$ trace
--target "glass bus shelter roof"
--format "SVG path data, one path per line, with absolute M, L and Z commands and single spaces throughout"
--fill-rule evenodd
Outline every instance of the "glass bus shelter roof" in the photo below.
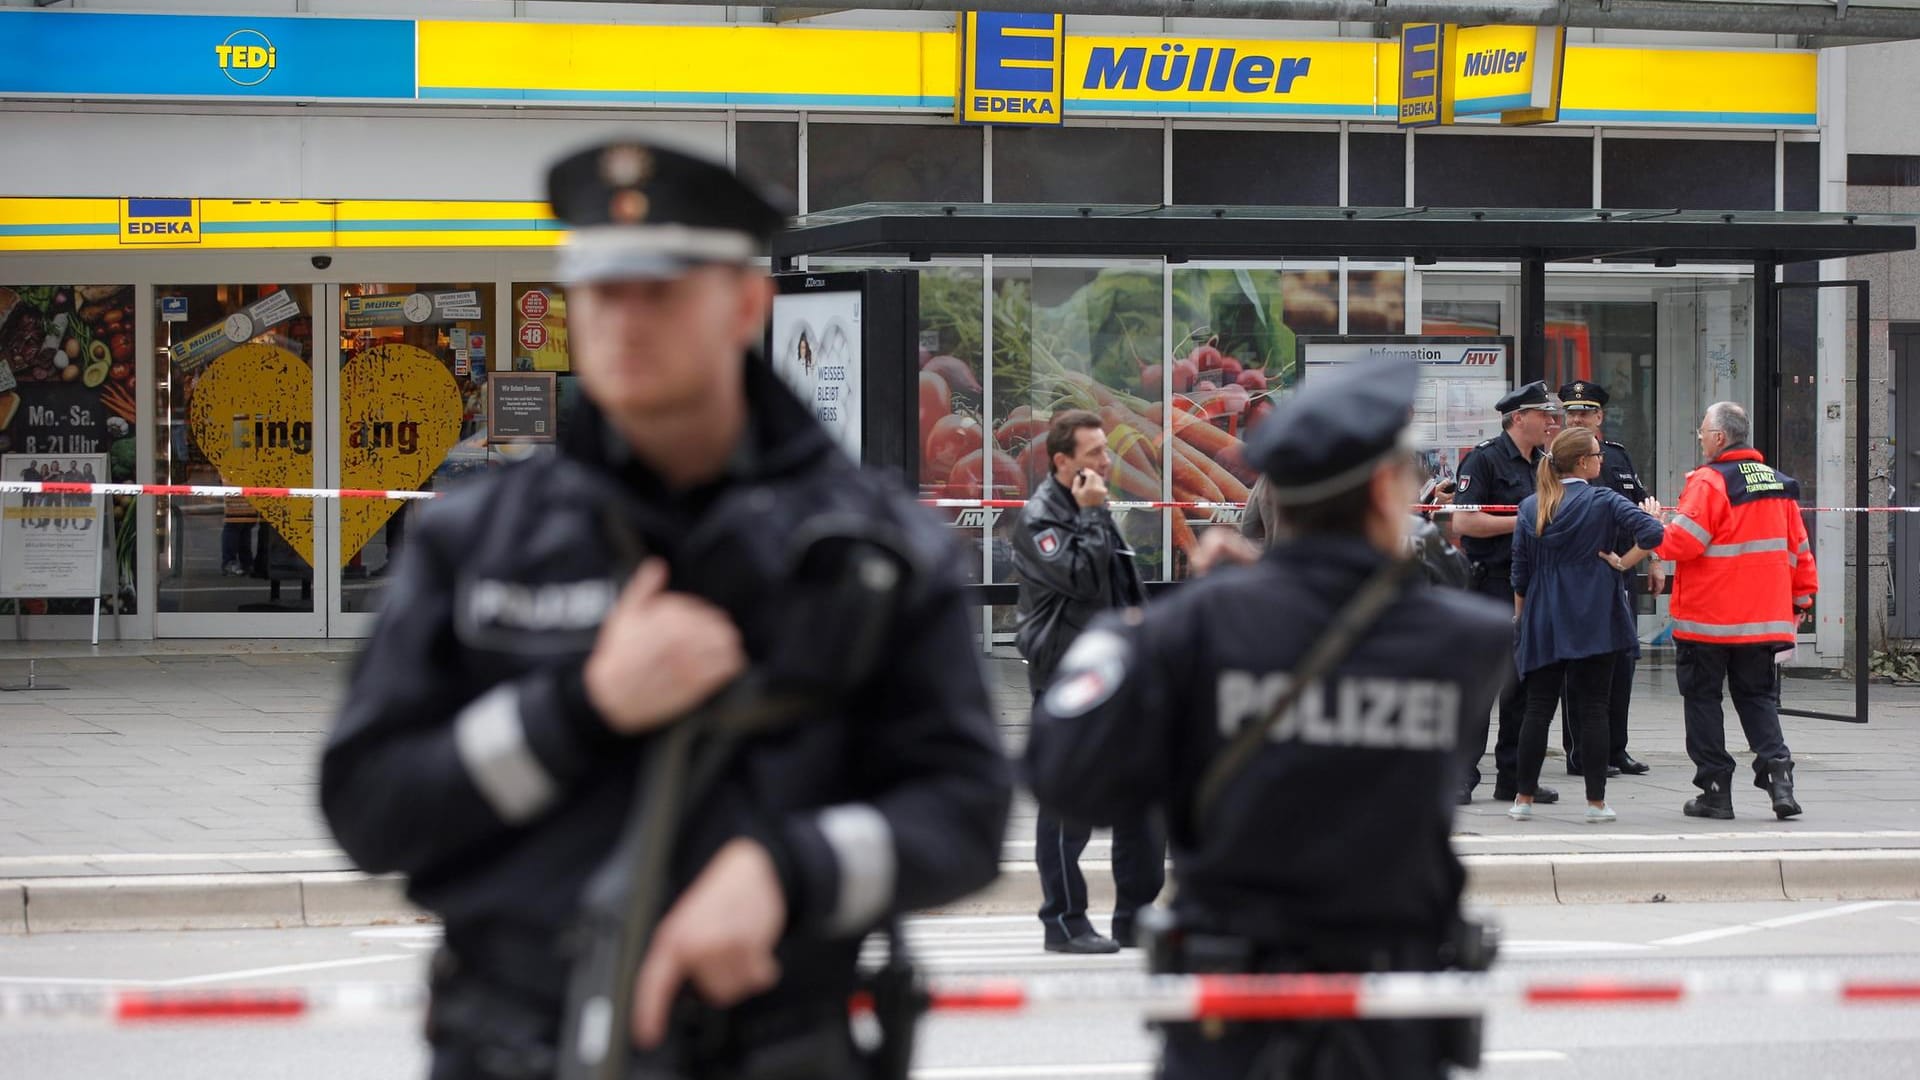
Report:
M 1650 209 L 1596 210 L 1267 206 L 882 203 L 875 202 L 807 214 L 772 242 L 775 260 L 809 256 L 944 256 L 1163 257 L 1175 262 L 1191 259 L 1269 259 L 1292 257 L 1412 258 L 1423 261 L 1607 260 L 1637 262 L 1788 263 L 1914 249 L 1917 235 L 1911 218 L 1847 213 L 1670 210 Z

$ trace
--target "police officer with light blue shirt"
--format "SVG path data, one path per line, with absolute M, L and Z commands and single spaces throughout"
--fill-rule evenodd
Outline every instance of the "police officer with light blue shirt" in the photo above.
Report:
M 1406 441 L 1419 375 L 1412 362 L 1366 360 L 1310 377 L 1255 433 L 1248 457 L 1264 471 L 1285 532 L 1270 550 L 1144 607 L 1102 615 L 1073 643 L 1036 711 L 1025 760 L 1039 804 L 1062 816 L 1102 825 L 1158 807 L 1166 814 L 1176 883 L 1170 917 L 1147 944 L 1155 972 L 1438 971 L 1459 963 L 1461 866 L 1450 845 L 1453 799 L 1477 718 L 1486 716 L 1511 668 L 1511 610 L 1461 590 L 1426 588 L 1408 560 L 1408 514 L 1420 477 Z M 1433 1021 L 1318 1023 L 1167 1024 L 1162 1077 L 1173 1080 L 1258 1077 L 1443 1077 L 1448 1063 L 1475 1064 L 1455 1026 Z M 1310 672 L 1301 667 L 1327 638 L 1347 643 Z M 1356 596 L 1376 605 L 1349 636 L 1336 629 L 1356 620 Z

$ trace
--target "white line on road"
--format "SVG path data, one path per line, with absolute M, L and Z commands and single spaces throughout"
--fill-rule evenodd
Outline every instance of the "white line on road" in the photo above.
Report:
M 277 975 L 283 975 L 415 959 L 409 952 L 386 955 L 349 958 L 217 973 L 158 981 L 150 984 L 159 987 L 182 987 Z
M 1659 947 L 1670 947 L 1692 945 L 1770 929 L 1777 929 L 1823 919 L 1839 917 L 1892 906 L 1911 905 L 1911 901 L 1883 901 L 1860 902 L 1753 922 L 1713 928 L 1656 940 L 1650 944 Z
M 1023 1080 L 1027 1078 L 1145 1077 L 1152 1075 L 1154 1062 L 1116 1062 L 1112 1063 L 1081 1063 L 1065 1064 L 952 1066 L 917 1068 L 912 1071 L 913 1080 Z M 1566 1053 L 1549 1050 L 1507 1050 L 1483 1052 L 1482 1063 L 1488 1065 L 1562 1062 L 1569 1059 Z

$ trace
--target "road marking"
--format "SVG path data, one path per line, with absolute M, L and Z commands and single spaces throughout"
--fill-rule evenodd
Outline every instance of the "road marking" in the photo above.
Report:
M 173 979 L 155 981 L 150 984 L 159 987 L 182 987 L 270 976 L 352 967 L 414 959 L 411 953 L 398 953 L 388 955 L 349 958 L 217 973 Z
M 1556 953 L 1636 952 L 1655 949 L 1654 945 L 1634 943 L 1605 941 L 1508 940 L 1500 942 L 1500 952 L 1510 954 L 1541 955 Z
M 958 1066 L 917 1068 L 912 1071 L 913 1080 L 1022 1080 L 1026 1078 L 1075 1077 L 1144 1077 L 1152 1075 L 1156 1062 L 1116 1062 L 1104 1063 Z M 1486 1065 L 1563 1062 L 1569 1060 L 1566 1053 L 1550 1050 L 1497 1050 L 1482 1053 L 1482 1063 Z
M 1456 833 L 1451 838 L 1454 843 L 1463 845 L 1484 844 L 1490 845 L 1540 843 L 1590 843 L 1600 839 L 1607 842 L 1722 841 L 1789 839 L 1800 840 L 1920 840 L 1920 831 L 1902 830 L 1868 831 L 1807 831 L 1775 828 L 1740 832 L 1640 833 L 1610 832 L 1598 837 L 1592 832 L 1569 834 L 1538 833 L 1468 834 Z
M 1912 901 L 1893 901 L 1884 900 L 1860 902 L 1753 922 L 1713 928 L 1656 940 L 1650 944 L 1657 947 L 1676 947 L 1703 943 L 1765 930 L 1783 928 L 1823 919 L 1839 917 L 1894 906 L 1911 905 Z

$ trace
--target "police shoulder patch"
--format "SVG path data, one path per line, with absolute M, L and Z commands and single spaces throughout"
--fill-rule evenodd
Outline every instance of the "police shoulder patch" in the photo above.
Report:
M 1472 477 L 1468 475 L 1459 475 L 1457 483 L 1458 492 L 1462 494 L 1466 493 L 1472 485 Z
M 1048 558 L 1053 558 L 1065 547 L 1058 529 L 1050 527 L 1040 531 L 1035 538 L 1036 547 L 1042 556 Z
M 1055 717 L 1072 717 L 1080 715 L 1110 699 L 1125 678 L 1131 648 L 1122 636 L 1109 630 L 1095 629 L 1082 634 L 1063 656 L 1059 672 L 1042 700 L 1048 714 Z

